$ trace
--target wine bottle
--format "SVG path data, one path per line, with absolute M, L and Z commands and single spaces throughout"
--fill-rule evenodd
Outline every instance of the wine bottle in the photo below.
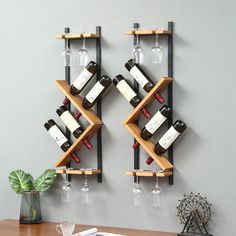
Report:
M 79 120 L 79 118 L 83 115 L 78 111 L 74 114 L 74 118 L 77 120 Z M 65 106 L 69 104 L 70 101 L 66 96 L 63 101 L 63 105 L 65 105 Z
M 71 145 L 69 141 L 60 129 L 56 123 L 53 119 L 49 119 L 47 123 L 44 124 L 44 126 L 53 139 L 54 139 L 60 148 L 65 152 L 69 149 Z M 71 155 L 74 161 L 78 163 L 80 162 L 80 158 L 73 153 Z
M 150 92 L 151 90 L 155 85 L 154 83 L 144 70 L 142 69 L 140 65 L 135 63 L 133 59 L 131 59 L 127 61 L 129 62 L 124 63 L 126 68 L 134 78 L 146 92 Z M 163 97 L 158 93 L 157 92 L 154 96 L 161 104 L 165 101 Z
M 79 94 L 86 85 L 97 72 L 98 70 L 98 66 L 94 61 L 90 61 L 88 64 L 79 75 L 73 83 L 70 88 L 70 93 L 75 96 Z
M 79 138 L 79 137 L 82 133 L 84 131 L 83 129 L 78 122 L 72 115 L 69 110 L 68 110 L 66 106 L 61 106 L 60 108 L 56 110 L 56 112 L 63 122 L 73 135 L 74 137 Z
M 155 146 L 154 150 L 157 155 L 163 155 L 168 149 L 179 137 L 186 129 L 187 128 L 186 124 L 182 121 L 181 120 L 177 120 L 167 131 L 161 138 L 157 144 Z M 153 160 L 152 157 L 149 157 L 146 162 L 147 164 L 151 164 Z
M 167 106 L 165 105 L 161 107 L 161 108 L 144 127 L 141 132 L 141 137 L 145 140 L 146 140 L 150 139 L 161 126 L 170 116 L 171 114 L 171 109 Z
M 56 110 L 56 112 L 61 119 L 63 121 L 67 128 L 68 128 L 75 138 L 79 138 L 81 134 L 82 134 L 84 130 L 78 122 L 73 116 L 67 108 L 66 106 L 61 106 L 60 108 Z M 93 148 L 92 147 L 92 144 L 87 140 L 82 141 L 84 142 L 85 146 L 89 149 Z
M 141 100 L 128 83 L 122 75 L 117 75 L 113 80 L 113 82 L 116 87 L 126 99 L 133 107 L 136 107 L 141 101 Z M 147 108 L 144 108 L 140 111 L 142 111 L 145 117 L 150 118 L 150 113 L 145 109 Z
M 100 80 L 96 82 L 96 83 L 85 97 L 82 102 L 82 106 L 86 109 L 93 107 L 98 100 L 109 87 L 111 85 L 112 81 L 108 76 L 104 75 L 103 75 Z

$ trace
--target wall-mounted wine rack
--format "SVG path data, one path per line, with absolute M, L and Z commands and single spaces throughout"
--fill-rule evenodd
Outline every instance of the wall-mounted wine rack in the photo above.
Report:
M 154 151 L 154 143 L 150 140 L 146 141 L 140 137 L 141 131 L 138 125 L 138 120 L 141 113 L 142 108 L 149 106 L 155 99 L 154 95 L 155 93 L 164 90 L 167 86 L 168 99 L 167 103 L 173 112 L 173 89 L 172 85 L 173 77 L 173 22 L 168 22 L 168 29 L 154 29 L 148 30 L 140 29 L 139 23 L 134 23 L 133 28 L 135 29 L 125 32 L 125 35 L 129 35 L 133 36 L 134 43 L 135 45 L 136 41 L 137 35 L 142 37 L 158 35 L 166 36 L 168 41 L 168 77 L 163 77 L 152 89 L 144 98 L 139 104 L 131 113 L 128 118 L 124 121 L 124 125 L 128 130 L 134 138 L 134 144 L 139 143 L 145 150 L 154 160 L 159 166 L 162 170 L 157 172 L 151 171 L 146 171 L 140 170 L 140 156 L 139 147 L 134 149 L 134 171 L 129 171 L 125 173 L 128 176 L 134 176 L 134 182 L 138 181 L 137 178 L 141 176 L 150 177 L 156 176 L 161 177 L 169 177 L 169 184 L 173 186 L 173 145 L 168 150 L 168 158 L 165 156 L 158 156 Z M 134 79 L 134 88 L 135 92 L 139 93 L 139 85 Z M 172 115 L 168 120 L 168 127 L 171 127 L 173 120 Z
M 82 103 L 82 98 L 78 95 L 73 97 L 70 93 L 70 87 L 71 79 L 70 70 L 70 66 L 65 66 L 65 80 L 61 81 L 59 80 L 55 81 L 56 85 L 69 100 L 69 104 L 68 102 L 67 107 L 71 111 L 71 102 L 75 107 L 83 116 L 89 123 L 88 127 L 84 131 L 79 138 L 75 140 L 71 147 L 65 152 L 55 164 L 56 167 L 66 166 L 66 169 L 57 169 L 57 174 L 66 174 L 66 178 L 69 182 L 72 175 L 76 174 L 83 175 L 97 175 L 98 182 L 102 182 L 102 131 L 101 129 L 102 123 L 101 119 L 102 115 L 102 107 L 100 98 L 97 102 L 96 109 L 96 114 L 90 109 L 87 110 L 83 108 Z M 88 140 L 93 134 L 97 133 L 97 169 L 85 169 L 87 170 L 79 169 L 74 169 L 70 168 L 70 163 L 71 159 L 70 154 L 76 150 L 80 150 L 83 145 L 83 141 L 88 138 Z M 65 40 L 65 47 L 70 48 L 70 44 L 72 40 L 80 40 L 85 38 L 88 39 L 95 40 L 96 44 L 96 62 L 99 67 L 96 76 L 97 82 L 101 76 L 101 27 L 97 25 L 96 29 L 96 33 L 81 33 L 77 34 L 71 33 L 69 28 L 65 28 L 65 34 L 56 35 L 55 38 L 58 39 Z M 70 131 L 66 127 L 66 136 L 71 140 L 71 135 Z

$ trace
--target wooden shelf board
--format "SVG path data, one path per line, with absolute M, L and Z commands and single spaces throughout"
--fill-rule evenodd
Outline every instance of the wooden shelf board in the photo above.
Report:
M 82 103 L 82 99 L 79 95 L 75 96 L 71 95 L 70 92 L 70 87 L 66 81 L 62 80 L 56 80 L 55 82 L 57 86 L 63 93 L 71 102 L 77 109 L 85 118 L 90 124 L 102 124 L 102 122 L 91 109 L 86 110 L 86 109 L 83 108 Z
M 88 38 L 86 39 L 93 38 L 99 38 L 99 35 L 92 33 L 81 33 L 77 34 L 71 33 L 67 33 L 69 34 L 63 34 L 55 35 L 55 38 L 58 39 L 79 39 Z
M 151 29 L 147 30 L 143 29 L 138 29 L 140 30 L 130 30 L 125 32 L 125 35 L 157 35 L 155 34 L 162 35 L 170 35 L 171 33 L 171 31 L 164 29 Z
M 161 168 L 164 171 L 173 169 L 173 166 L 168 160 L 165 156 L 158 156 L 154 151 L 154 145 L 151 140 L 147 140 L 147 141 L 141 138 L 140 133 L 141 135 L 141 129 L 134 123 L 126 123 L 125 126 L 132 135 L 137 141 L 154 160 Z
M 151 170 L 135 170 L 131 171 L 128 171 L 124 174 L 128 176 L 133 176 L 148 177 L 152 177 L 156 176 L 161 177 L 167 177 L 172 175 L 172 171 L 160 171 L 156 172 Z
M 154 94 L 158 92 L 163 90 L 164 89 L 171 83 L 173 79 L 169 77 L 163 77 L 152 89 L 143 99 L 138 105 L 130 114 L 128 118 L 124 121 L 124 124 L 133 123 L 138 119 L 141 114 L 141 112 L 142 108 L 146 107 L 155 100 Z
M 60 158 L 55 164 L 55 167 L 65 166 L 71 159 L 71 152 L 72 154 L 75 150 L 79 150 L 84 146 L 83 141 L 83 140 L 88 139 L 103 125 L 101 124 L 95 124 L 91 125 L 91 123 L 84 131 L 79 138 L 75 140 L 75 141 L 72 145 L 67 151 L 68 152 L 63 153 L 63 154 Z
M 56 172 L 58 174 L 62 174 L 66 173 L 66 170 L 64 169 L 57 169 Z
M 90 169 L 86 170 L 80 169 L 59 169 L 55 171 L 60 174 L 67 174 L 82 175 L 93 175 L 100 174 L 101 172 L 101 170 L 97 169 Z

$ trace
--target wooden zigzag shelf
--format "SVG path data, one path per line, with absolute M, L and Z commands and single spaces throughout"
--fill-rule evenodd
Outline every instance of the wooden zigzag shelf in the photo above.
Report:
M 62 80 L 56 80 L 55 82 L 57 86 L 70 101 L 89 123 L 89 125 L 84 131 L 79 138 L 75 140 L 75 141 L 72 145 L 60 158 L 55 164 L 55 167 L 65 166 L 71 160 L 71 156 L 70 156 L 74 151 L 79 150 L 84 146 L 83 142 L 85 139 L 89 139 L 98 129 L 100 129 L 103 123 L 102 122 L 92 110 L 90 109 L 87 110 L 82 107 L 82 99 L 79 95 L 75 96 L 71 95 L 70 92 L 70 87 L 66 81 Z
M 130 114 L 128 118 L 124 121 L 124 125 L 136 140 L 154 160 L 160 167 L 163 171 L 167 171 L 173 169 L 173 165 L 168 161 L 167 157 L 157 155 L 154 151 L 154 145 L 152 141 L 151 140 L 145 141 L 145 140 L 141 138 L 140 133 L 141 135 L 141 130 L 137 125 L 136 123 L 135 123 L 141 114 L 141 110 L 145 107 L 148 107 L 155 99 L 154 94 L 163 90 L 172 82 L 172 78 L 167 77 L 163 77 L 153 88 L 144 98 L 139 104 Z

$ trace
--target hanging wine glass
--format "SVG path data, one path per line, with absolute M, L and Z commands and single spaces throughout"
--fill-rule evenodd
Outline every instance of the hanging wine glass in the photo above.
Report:
M 164 49 L 160 44 L 159 46 L 158 33 L 156 33 L 156 39 L 154 44 L 151 49 L 151 53 L 150 54 L 152 63 L 155 64 L 161 64 L 163 60 L 164 50 Z
M 143 189 L 141 186 L 139 182 L 139 178 L 137 175 L 134 185 L 132 192 L 133 192 L 133 203 L 135 207 L 138 207 L 142 205 L 142 201 Z
M 157 175 L 156 180 L 156 182 L 154 188 L 152 190 L 153 203 L 153 207 L 160 207 L 161 205 L 161 188 L 159 186 L 159 180 Z
M 78 61 L 79 65 L 84 67 L 87 66 L 87 65 L 89 61 L 89 52 L 87 48 L 86 49 L 85 41 L 85 37 L 83 37 L 83 42 L 82 46 L 78 51 Z
M 134 62 L 138 64 L 142 64 L 144 61 L 144 51 L 141 45 L 140 44 L 139 36 L 137 33 L 136 38 L 136 43 L 133 48 L 133 56 Z
M 73 56 L 72 49 L 71 51 L 69 47 L 69 43 L 68 39 L 65 39 L 65 44 L 66 42 L 65 48 L 62 53 L 62 54 L 64 58 L 64 66 L 71 66 L 72 64 L 72 60 Z
M 70 182 L 66 180 L 62 185 L 61 188 L 62 201 L 66 203 L 70 203 L 72 200 L 73 192 L 73 188 L 71 183 Z
M 92 192 L 91 186 L 88 185 L 88 177 L 86 173 L 85 176 L 85 180 L 83 185 L 81 189 L 82 197 L 81 195 L 82 199 L 82 203 L 85 204 L 90 204 L 91 202 L 91 190 Z

